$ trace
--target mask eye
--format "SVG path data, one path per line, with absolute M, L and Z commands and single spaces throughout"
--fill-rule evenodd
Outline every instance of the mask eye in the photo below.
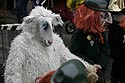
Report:
M 44 22 L 42 26 L 43 26 L 43 29 L 45 32 L 48 28 L 48 23 L 46 22 Z
M 101 18 L 106 19 L 106 14 L 105 13 L 101 13 Z

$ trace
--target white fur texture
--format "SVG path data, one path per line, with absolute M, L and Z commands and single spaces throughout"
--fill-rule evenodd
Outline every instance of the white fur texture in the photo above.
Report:
M 28 17 L 26 17 L 22 25 L 23 29 L 23 31 L 12 41 L 11 46 L 9 53 L 8 60 L 7 58 L 6 64 L 4 76 L 5 76 L 5 83 L 33 83 L 36 78 L 47 73 L 52 70 L 56 70 L 59 67 L 64 63 L 69 60 L 74 59 L 79 59 L 85 65 L 87 69 L 91 67 L 91 68 L 95 69 L 94 66 L 91 65 L 85 61 L 70 53 L 69 49 L 66 48 L 61 38 L 56 34 L 52 32 L 53 44 L 52 42 L 51 46 L 43 46 L 43 45 L 39 40 L 38 36 L 37 36 L 39 32 L 37 32 L 36 27 L 36 23 L 38 22 L 37 18 L 40 18 L 37 16 L 41 16 L 44 15 L 44 14 L 40 12 L 40 10 L 36 8 L 36 10 L 34 9 Z M 52 20 L 46 21 L 48 22 L 55 23 L 52 21 L 54 20 L 52 16 Z M 33 15 L 33 12 L 37 13 Z M 48 16 L 47 17 L 51 16 L 51 14 Z M 35 19 L 30 19 L 30 18 L 34 18 Z M 56 24 L 60 24 L 62 23 L 58 23 Z M 49 12 L 48 9 L 47 12 Z M 46 12 L 46 9 L 45 10 Z M 37 14 L 39 15 L 36 15 Z

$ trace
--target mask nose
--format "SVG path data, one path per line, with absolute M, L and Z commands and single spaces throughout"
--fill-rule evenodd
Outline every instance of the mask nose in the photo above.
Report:
M 52 41 L 48 41 L 49 44 L 52 44 L 54 42 Z
M 112 17 L 110 12 L 107 12 L 106 15 L 105 21 L 110 24 L 114 23 L 112 21 Z

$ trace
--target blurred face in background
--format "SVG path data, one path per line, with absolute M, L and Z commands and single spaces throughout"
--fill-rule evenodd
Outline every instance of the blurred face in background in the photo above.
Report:
M 120 27 L 123 28 L 124 32 L 125 30 L 125 14 L 123 13 L 119 13 L 115 15 L 113 15 L 113 20 L 114 20 L 119 23 Z

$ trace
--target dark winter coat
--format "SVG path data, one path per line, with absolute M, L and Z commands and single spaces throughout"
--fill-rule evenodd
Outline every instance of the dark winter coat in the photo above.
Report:
M 110 25 L 109 28 L 110 26 L 109 31 L 109 42 L 111 53 L 110 51 L 110 56 L 113 60 L 112 67 L 111 75 L 114 79 L 115 77 L 115 80 L 120 79 L 124 79 L 125 81 L 125 70 L 124 72 L 125 68 L 124 66 L 123 68 L 125 61 L 125 42 L 123 43 L 124 38 L 123 37 L 125 34 L 125 33 L 121 27 L 120 27 L 116 21 L 113 21 L 113 24 Z
M 114 21 L 113 24 L 110 25 L 109 28 L 110 26 L 109 31 L 109 43 L 111 50 L 110 48 L 111 52 L 111 55 L 110 55 L 112 59 L 124 59 L 125 61 L 124 55 L 125 57 L 125 43 L 123 43 L 124 38 L 123 37 L 125 33 L 121 27 L 120 27 L 116 21 Z
M 103 70 L 105 70 L 107 66 L 109 60 L 110 52 L 110 51 L 107 38 L 107 33 L 105 32 L 102 33 L 102 35 L 104 39 L 104 44 L 101 43 L 100 38 L 98 34 L 92 34 L 90 33 L 86 34 L 82 31 L 78 29 L 77 28 L 73 34 L 72 39 L 71 37 L 71 42 L 70 51 L 75 54 L 75 55 L 80 57 L 84 59 L 88 62 L 92 64 L 100 64 L 102 66 Z M 88 40 L 87 37 L 88 35 L 92 35 L 93 36 L 93 40 Z

